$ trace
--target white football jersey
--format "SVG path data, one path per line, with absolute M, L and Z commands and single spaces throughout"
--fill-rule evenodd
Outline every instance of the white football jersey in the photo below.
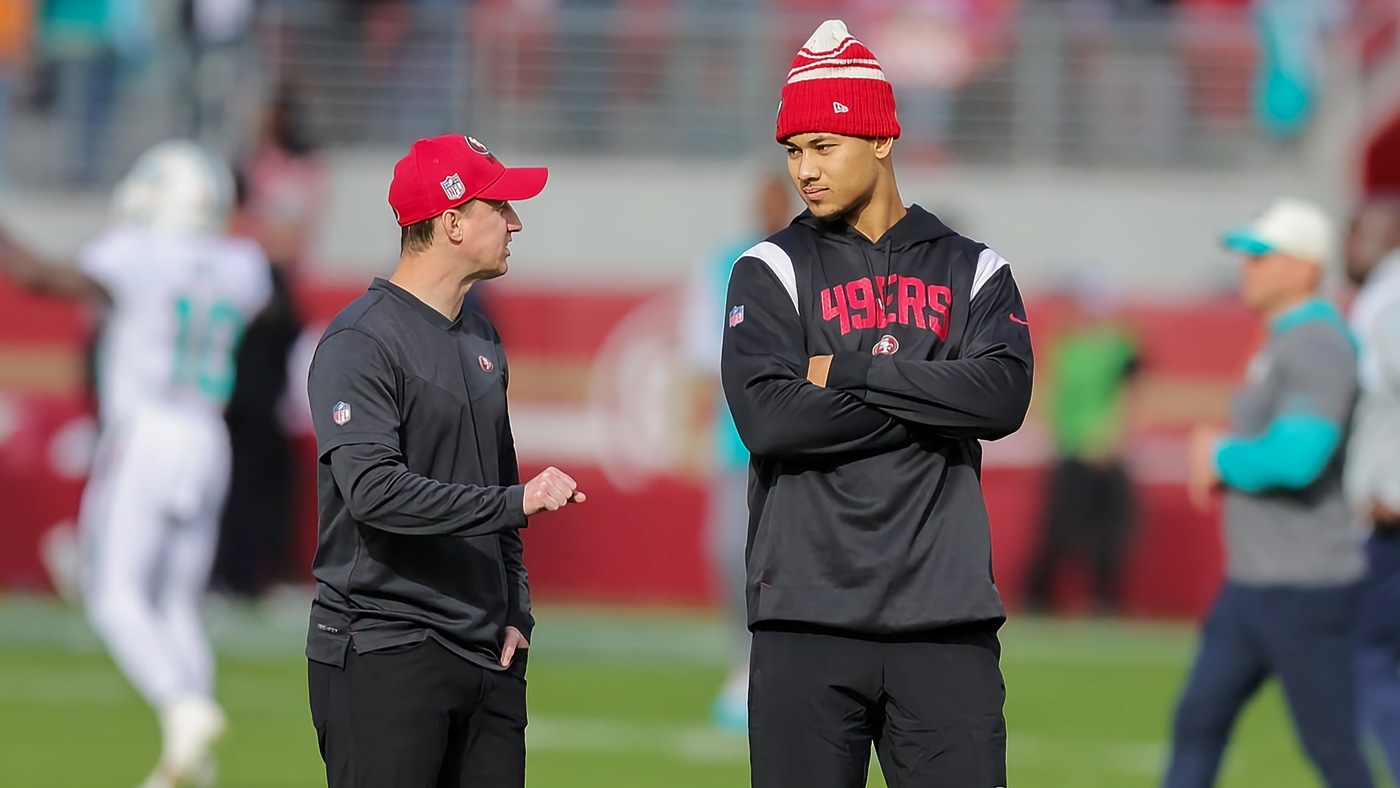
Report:
M 220 418 L 234 385 L 236 349 L 247 326 L 269 300 L 272 286 L 270 266 L 260 247 L 251 240 L 219 235 L 172 235 L 129 226 L 115 226 L 92 241 L 79 256 L 82 269 L 103 285 L 113 300 L 98 350 L 97 381 L 102 418 L 109 424 L 119 422 L 143 406 L 179 405 L 198 408 Z

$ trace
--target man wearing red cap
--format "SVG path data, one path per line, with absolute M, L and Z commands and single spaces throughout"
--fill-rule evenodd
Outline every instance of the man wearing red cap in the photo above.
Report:
M 506 406 L 508 368 L 498 333 L 484 317 L 461 306 L 471 285 L 506 273 L 509 241 L 522 225 L 510 201 L 528 199 L 543 190 L 547 175 L 543 168 L 508 169 L 472 137 L 446 136 L 417 142 L 395 168 L 388 198 L 401 228 L 401 262 L 389 280 L 379 279 L 331 322 L 317 349 L 307 383 L 319 450 L 319 543 L 312 571 L 318 582 L 307 643 L 311 708 L 330 788 L 362 786 L 494 788 L 525 785 L 525 661 L 533 622 L 520 532 L 530 516 L 585 500 L 572 479 L 553 467 L 521 485 Z
M 790 173 L 808 209 L 789 226 L 743 254 L 730 276 L 721 367 L 725 393 L 740 434 L 751 453 L 747 579 L 752 644 L 749 723 L 752 781 L 756 788 L 856 788 L 865 784 L 873 742 L 889 785 L 961 788 L 1006 786 L 1004 700 L 997 634 L 1005 613 L 992 576 L 989 523 L 980 485 L 980 441 L 1006 437 L 1023 423 L 1031 395 L 1032 355 L 1026 314 L 1008 263 L 988 247 L 961 236 L 917 205 L 904 206 L 896 184 L 891 152 L 900 132 L 892 90 L 873 54 L 836 20 L 819 27 L 795 59 L 782 95 L 775 136 L 787 151 Z

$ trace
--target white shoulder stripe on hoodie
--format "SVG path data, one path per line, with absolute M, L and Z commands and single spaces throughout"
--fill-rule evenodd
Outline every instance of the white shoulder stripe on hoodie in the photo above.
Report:
M 764 241 L 745 251 L 741 257 L 753 257 L 763 261 L 778 279 L 786 291 L 795 309 L 800 312 L 795 273 L 792 261 L 787 252 L 777 245 L 768 241 Z
M 985 248 L 979 255 L 977 267 L 972 287 L 971 298 L 975 298 L 978 293 L 997 271 L 1004 267 L 1009 267 L 1010 263 L 990 248 Z

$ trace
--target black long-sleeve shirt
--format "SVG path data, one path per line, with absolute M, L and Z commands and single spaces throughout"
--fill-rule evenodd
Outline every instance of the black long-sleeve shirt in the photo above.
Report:
M 506 408 L 507 364 L 497 333 L 482 315 L 468 310 L 452 321 L 390 282 L 377 279 L 366 294 L 337 315 L 317 347 L 308 383 L 318 443 L 319 542 L 313 570 L 318 583 L 306 650 L 309 659 L 339 665 L 350 642 L 362 653 L 433 637 L 460 656 L 495 670 L 506 626 L 516 626 L 528 639 L 533 625 L 520 529 L 527 525 L 512 436 Z
M 804 212 L 792 225 L 750 250 L 734 266 L 729 288 L 722 365 L 723 387 L 740 434 L 752 454 L 748 575 L 750 626 L 795 622 L 878 636 L 924 632 L 955 624 L 1003 619 L 1004 611 L 992 577 L 989 525 L 980 484 L 981 440 L 996 440 L 1020 428 L 1031 394 L 1032 354 L 1025 310 L 1008 264 L 993 251 L 950 230 L 934 216 L 915 206 L 876 243 L 842 222 L 825 223 Z M 833 356 L 825 388 L 807 381 L 810 357 Z

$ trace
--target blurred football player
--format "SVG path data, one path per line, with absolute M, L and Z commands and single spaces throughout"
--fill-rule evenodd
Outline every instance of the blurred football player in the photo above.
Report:
M 217 542 L 218 521 L 229 475 L 229 440 L 222 413 L 234 381 L 234 353 L 247 322 L 263 307 L 271 288 L 269 264 L 257 244 L 225 233 L 233 198 L 231 172 L 224 161 L 188 141 L 163 142 L 143 154 L 114 192 L 114 223 L 81 250 L 76 266 L 57 265 L 41 259 L 0 229 L 0 264 L 19 284 L 39 294 L 90 299 L 106 310 L 98 354 L 98 390 L 101 437 L 81 506 L 80 527 L 84 558 L 82 590 L 86 612 L 120 668 L 160 716 L 162 752 L 146 788 L 212 780 L 210 747 L 223 733 L 227 720 L 213 697 L 213 658 L 198 613 Z

